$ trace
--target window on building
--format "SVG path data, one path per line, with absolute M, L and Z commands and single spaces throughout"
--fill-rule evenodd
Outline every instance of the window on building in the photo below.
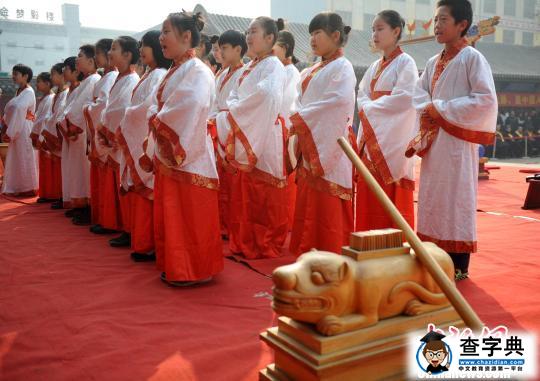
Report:
M 524 0 L 523 11 L 523 17 L 525 18 L 534 19 L 535 15 L 535 12 L 536 0 Z
M 14 58 L 8 58 L 8 63 L 9 65 L 13 65 L 17 64 L 17 60 Z
M 340 15 L 345 25 L 350 26 L 352 25 L 352 12 L 348 11 L 337 10 L 336 13 Z
M 12 41 L 8 41 L 7 44 L 8 47 L 15 47 L 17 46 L 16 42 Z
M 484 0 L 484 7 L 483 11 L 486 13 L 496 14 L 496 0 Z
M 503 30 L 503 43 L 510 44 L 514 44 L 515 42 L 515 31 L 513 30 Z
M 509 16 L 516 16 L 516 0 L 505 0 L 504 3 L 504 15 Z
M 44 44 L 42 43 L 34 43 L 34 48 L 37 49 L 44 49 Z
M 534 42 L 534 34 L 531 32 L 523 32 L 522 35 L 522 44 L 526 46 L 533 46 Z
M 45 65 L 45 61 L 41 59 L 40 60 L 36 60 L 35 63 L 36 66 L 43 66 Z
M 55 46 L 55 50 L 61 51 L 64 50 L 64 46 L 59 44 L 58 44 L 56 45 Z

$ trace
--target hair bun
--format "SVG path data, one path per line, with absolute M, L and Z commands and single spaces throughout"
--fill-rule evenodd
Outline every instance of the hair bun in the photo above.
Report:
M 205 23 L 203 19 L 202 14 L 201 12 L 198 12 L 194 14 L 193 13 L 192 17 L 198 30 L 201 31 L 203 30 Z
M 345 35 L 348 35 L 350 33 L 351 29 L 351 27 L 350 26 L 346 26 L 345 25 L 344 30 Z
M 281 31 L 285 29 L 285 20 L 283 18 L 279 18 L 275 21 L 277 26 L 278 31 Z

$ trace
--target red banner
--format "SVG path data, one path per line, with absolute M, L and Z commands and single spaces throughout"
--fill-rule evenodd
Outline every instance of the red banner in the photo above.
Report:
M 540 107 L 540 93 L 497 93 L 499 107 Z

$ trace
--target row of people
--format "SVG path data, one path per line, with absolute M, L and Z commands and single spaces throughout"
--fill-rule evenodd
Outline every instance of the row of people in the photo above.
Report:
M 396 11 L 381 11 L 373 22 L 373 41 L 383 56 L 369 67 L 359 86 L 357 101 L 361 125 L 356 138 L 352 128 L 356 82 L 353 68 L 342 52 L 350 30 L 336 13 L 320 13 L 309 24 L 312 52 L 322 60 L 299 74 L 293 65 L 294 37 L 268 16 L 253 19 L 246 34 L 233 30 L 223 33 L 216 42 L 220 53 L 215 56 L 223 68 L 215 75 L 195 56 L 204 24 L 199 14 L 173 13 L 164 20 L 161 32 L 149 32 L 142 38 L 140 52 L 136 41 L 128 36 L 81 47 L 78 57 L 65 60 L 62 76 L 54 66 L 50 80 L 57 89 L 40 132 L 36 126 L 34 140 L 41 141 L 40 156 L 56 158 L 39 168 L 47 179 L 63 178 L 53 195 L 40 186 L 41 198 L 56 198 L 61 190 L 62 201 L 52 206 L 69 208 L 74 224 L 94 223 L 89 230 L 97 234 L 124 232 L 110 243 L 114 246 L 132 245 L 134 261 L 155 260 L 165 282 L 179 287 L 208 281 L 224 267 L 220 233 L 227 235 L 230 250 L 249 258 L 275 257 L 281 255 L 287 235 L 291 230 L 290 252 L 296 256 L 313 248 L 339 252 L 352 231 L 393 226 L 362 180 L 355 176 L 351 164 L 336 142 L 339 137 L 348 135 L 366 165 L 412 226 L 414 222 L 413 192 L 414 188 L 413 155 L 422 157 L 418 212 L 418 235 L 424 240 L 434 242 L 451 254 L 459 277 L 467 276 L 469 253 L 476 251 L 476 183 L 478 167 L 478 145 L 493 141 L 497 106 L 491 69 L 483 56 L 463 40 L 473 16 L 468 0 L 441 0 L 436 7 L 435 36 L 445 49 L 429 60 L 420 79 L 414 60 L 397 46 L 405 23 Z M 10 140 L 9 126 L 27 121 L 35 106 L 28 76 L 16 68 L 13 75 L 22 90 L 15 99 L 30 94 L 15 124 L 6 119 Z M 140 56 L 148 68 L 141 79 L 132 69 Z M 356 188 L 355 215 L 353 219 L 353 188 Z M 247 53 L 252 60 L 244 66 L 242 58 Z

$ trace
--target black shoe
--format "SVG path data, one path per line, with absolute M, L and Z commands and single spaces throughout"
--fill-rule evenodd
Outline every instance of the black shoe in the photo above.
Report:
M 131 259 L 136 262 L 154 262 L 156 259 L 155 252 L 146 253 L 148 254 L 142 253 L 132 252 L 131 255 Z
M 55 200 L 51 205 L 51 209 L 57 210 L 59 209 L 63 209 L 63 201 L 61 200 Z
M 182 288 L 187 287 L 191 287 L 200 285 L 208 283 L 212 281 L 213 277 L 209 277 L 207 278 L 198 280 L 190 281 L 169 281 L 165 279 L 164 282 L 166 282 L 169 286 Z
M 86 226 L 90 224 L 92 222 L 88 213 L 83 212 L 82 214 L 76 215 L 72 218 L 72 222 L 74 225 L 81 226 Z
M 105 228 L 101 225 L 99 224 L 95 224 L 97 225 L 92 225 L 89 229 L 91 233 L 103 235 L 108 234 L 113 234 L 118 232 L 115 230 Z
M 55 201 L 56 200 L 45 198 L 40 197 L 35 201 L 38 203 L 47 203 Z
M 110 246 L 115 247 L 129 247 L 131 244 L 131 237 L 129 233 L 123 232 L 122 232 L 120 236 L 117 237 L 110 240 L 109 241 Z
M 75 215 L 75 211 L 74 209 L 70 209 L 68 210 L 64 213 L 65 217 L 69 218 L 73 218 Z

